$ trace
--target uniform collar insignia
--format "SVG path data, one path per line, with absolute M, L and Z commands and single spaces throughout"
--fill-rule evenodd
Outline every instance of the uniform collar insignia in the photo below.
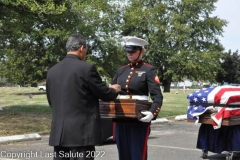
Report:
M 130 63 L 130 66 L 137 66 L 143 64 L 143 63 L 142 59 L 141 61 L 133 63 Z

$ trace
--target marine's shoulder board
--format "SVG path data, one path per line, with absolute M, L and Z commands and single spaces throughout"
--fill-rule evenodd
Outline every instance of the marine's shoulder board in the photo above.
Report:
M 148 63 L 145 63 L 144 61 L 143 65 L 150 67 L 154 67 L 154 66 Z

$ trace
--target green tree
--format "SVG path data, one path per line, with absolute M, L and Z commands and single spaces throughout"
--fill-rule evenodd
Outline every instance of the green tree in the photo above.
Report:
M 102 75 L 112 76 L 120 62 L 117 58 L 122 55 L 117 53 L 122 49 L 116 46 L 118 43 L 115 39 L 112 33 L 114 29 L 110 26 L 110 19 L 115 11 L 114 7 L 110 7 L 106 0 L 102 0 L 60 1 L 34 1 L 28 0 L 26 1 L 18 0 L 16 1 L 12 1 L 0 2 L 1 6 L 0 7 L 1 12 L 0 19 L 0 30 L 1 40 L 0 47 L 1 65 L 4 70 L 0 73 L 2 77 L 7 77 L 9 82 L 21 84 L 43 81 L 46 77 L 47 70 L 53 65 L 63 59 L 66 53 L 65 50 L 65 43 L 68 36 L 73 33 L 82 33 L 88 40 L 89 46 L 89 54 L 88 61 L 101 66 L 99 69 Z
M 48 13 L 45 4 L 41 4 L 42 6 L 42 12 L 41 12 L 33 7 L 31 7 L 32 3 L 24 3 L 28 1 L 22 1 L 12 2 L 8 1 L 8 3 L 2 3 L 1 1 L 0 33 L 2 41 L 1 42 L 1 50 L 0 54 L 2 58 L 1 59 L 4 70 L 1 75 L 7 78 L 9 82 L 16 83 L 22 85 L 26 83 L 32 83 L 40 81 L 45 79 L 48 68 L 61 59 L 64 55 L 64 50 L 63 46 L 65 45 L 64 41 L 66 40 L 66 34 L 73 30 L 71 24 L 73 24 L 73 21 L 66 23 L 66 18 L 74 20 L 74 15 L 62 10 L 61 16 L 59 16 L 59 12 Z M 51 9 L 51 5 L 45 1 L 49 6 Z
M 1 3 L 1 7 L 5 7 L 7 6 L 19 8 L 26 9 L 25 11 L 37 13 L 54 14 L 60 14 L 67 9 L 67 5 L 68 6 L 70 1 L 68 0 L 58 0 L 60 1 L 54 0 L 1 0 L 0 5 Z M 0 10 L 3 11 L 5 10 Z
M 120 38 L 125 35 L 133 35 L 145 38 L 149 41 L 150 45 L 147 49 L 148 52 L 145 58 L 147 61 L 157 67 L 159 75 L 164 86 L 164 92 L 170 91 L 170 83 L 175 80 L 179 81 L 184 78 L 195 80 L 213 80 L 220 63 L 222 47 L 217 37 L 222 34 L 226 22 L 217 17 L 211 17 L 210 14 L 215 9 L 214 4 L 217 0 L 201 0 L 201 2 L 189 0 L 133 0 L 129 1 L 105 0 L 63 0 L 59 1 L 53 0 L 39 0 L 35 1 L 29 0 L 0 1 L 0 49 L 1 67 L 4 71 L 1 72 L 1 77 L 7 77 L 10 82 L 22 84 L 40 81 L 45 79 L 47 71 L 50 67 L 61 60 L 65 55 L 65 42 L 70 33 L 81 33 L 88 39 L 89 51 L 88 61 L 97 65 L 102 76 L 112 77 L 118 66 L 126 63 L 126 56 L 122 49 Z
M 240 55 L 238 54 L 238 50 L 237 50 L 234 52 L 233 53 L 230 49 L 228 52 L 224 53 L 224 59 L 222 61 L 221 65 L 223 72 L 221 71 L 218 72 L 216 79 L 217 82 L 221 83 L 225 82 L 230 83 L 240 83 Z
M 218 36 L 222 34 L 224 25 L 226 27 L 227 22 L 215 16 L 209 16 L 215 8 L 214 3 L 218 0 L 201 0 L 201 4 L 199 1 L 185 0 L 136 0 L 132 0 L 131 2 L 124 12 L 124 22 L 121 29 L 123 35 L 133 35 L 142 37 L 148 40 L 150 44 L 148 48 L 148 53 L 146 59 L 150 63 L 157 67 L 160 78 L 164 87 L 164 92 L 170 92 L 170 85 L 172 81 L 180 81 L 184 78 L 187 78 L 191 80 L 215 81 L 216 71 L 220 66 L 220 59 L 222 55 L 221 52 L 223 48 L 219 41 Z
M 90 18 L 88 23 L 89 23 L 95 32 L 95 34 L 92 34 L 90 38 L 90 47 L 91 53 L 88 57 L 87 61 L 97 65 L 98 66 L 98 70 L 101 75 L 107 78 L 113 78 L 114 74 L 116 71 L 117 67 L 127 62 L 125 53 L 123 52 L 123 48 L 122 48 L 119 30 L 121 23 L 121 19 L 122 19 L 121 15 L 122 9 L 120 3 L 115 3 L 118 1 L 114 0 L 107 1 L 107 3 L 103 5 L 99 5 L 99 6 L 101 10 L 101 14 L 98 16 L 94 16 Z

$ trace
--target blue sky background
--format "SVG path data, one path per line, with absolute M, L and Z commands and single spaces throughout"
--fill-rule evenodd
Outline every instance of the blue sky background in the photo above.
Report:
M 226 51 L 228 51 L 230 48 L 233 53 L 234 50 L 234 52 L 238 49 L 240 54 L 240 0 L 217 0 L 219 1 L 215 4 L 216 8 L 212 15 L 217 16 L 220 18 L 228 21 L 227 27 L 224 27 L 224 30 L 223 37 L 220 37 L 221 42 Z

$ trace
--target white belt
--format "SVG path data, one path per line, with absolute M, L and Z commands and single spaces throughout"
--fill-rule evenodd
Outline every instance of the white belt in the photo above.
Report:
M 148 100 L 148 96 L 144 95 L 132 95 L 132 99 L 143 100 Z M 121 95 L 120 94 L 119 99 L 130 99 L 130 95 Z

